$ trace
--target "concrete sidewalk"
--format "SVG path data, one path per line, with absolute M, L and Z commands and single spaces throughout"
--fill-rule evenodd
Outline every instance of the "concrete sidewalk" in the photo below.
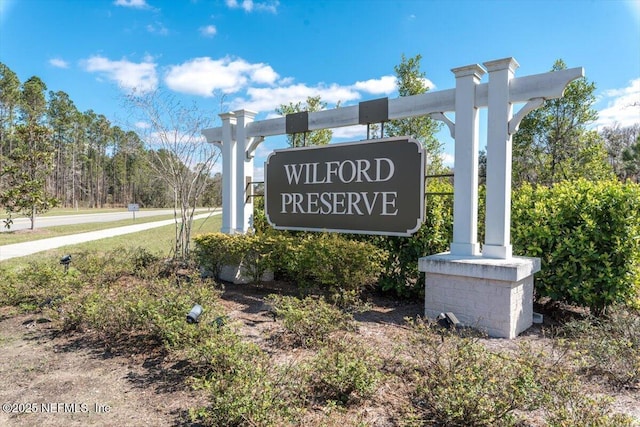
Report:
M 126 226 L 95 231 L 38 240 L 2 246 L 0 246 L 0 261 L 28 255 L 39 252 L 75 244 L 137 232 L 159 227 L 174 224 L 174 219 L 166 220 L 135 225 Z M 195 215 L 193 220 L 206 218 L 210 216 L 220 215 L 221 211 Z

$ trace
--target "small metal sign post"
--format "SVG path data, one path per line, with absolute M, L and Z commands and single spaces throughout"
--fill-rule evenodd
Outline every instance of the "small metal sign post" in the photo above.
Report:
M 128 211 L 132 212 L 133 216 L 133 220 L 135 221 L 135 212 L 138 211 L 139 211 L 139 204 L 133 203 L 132 204 L 128 204 Z
M 405 236 L 409 236 L 418 230 L 422 224 L 424 213 L 424 152 L 420 143 L 407 137 L 401 137 L 321 146 L 276 150 L 268 158 L 265 164 L 265 213 L 270 224 L 276 229 L 318 231 Z

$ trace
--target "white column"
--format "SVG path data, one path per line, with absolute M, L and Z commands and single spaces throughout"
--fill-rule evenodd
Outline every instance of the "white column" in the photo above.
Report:
M 509 131 L 509 122 L 512 117 L 512 105 L 509 98 L 510 81 L 519 65 L 512 57 L 483 63 L 489 73 L 488 105 L 487 146 L 486 208 L 485 233 L 485 240 L 482 250 L 483 256 L 489 258 L 508 259 L 512 257 L 512 246 L 510 242 L 511 207 L 512 151 L 512 140 Z
M 253 159 L 247 159 L 246 152 L 250 142 L 247 136 L 246 125 L 253 121 L 257 113 L 252 111 L 243 109 L 235 111 L 234 114 L 237 120 L 236 135 L 237 140 L 235 149 L 236 155 L 236 183 L 236 209 L 235 213 L 236 217 L 235 228 L 238 233 L 246 233 L 250 227 L 250 220 L 253 213 L 253 199 L 247 200 L 246 186 L 247 176 L 253 181 Z
M 479 135 L 478 118 L 478 109 L 475 102 L 476 94 L 476 88 L 485 71 L 480 65 L 474 64 L 468 66 L 451 69 L 456 77 L 455 102 L 455 159 L 453 237 L 451 244 L 451 254 L 461 256 L 473 256 L 481 254 L 477 240 L 478 180 L 478 139 Z
M 223 202 L 222 225 L 221 232 L 231 234 L 235 231 L 235 223 L 236 219 L 235 215 L 236 193 L 236 157 L 235 142 L 233 138 L 233 127 L 236 122 L 235 115 L 231 113 L 218 114 L 222 120 L 222 145 L 223 167 L 223 176 L 222 180 L 223 190 Z

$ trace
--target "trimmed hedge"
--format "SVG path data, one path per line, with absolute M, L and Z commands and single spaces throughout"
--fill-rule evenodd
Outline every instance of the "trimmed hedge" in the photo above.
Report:
M 341 235 L 341 240 L 362 242 L 373 245 L 372 254 L 382 253 L 382 268 L 379 274 L 378 287 L 384 292 L 392 292 L 401 297 L 422 297 L 424 293 L 424 274 L 418 271 L 418 258 L 427 255 L 447 251 L 452 237 L 453 197 L 447 193 L 453 193 L 453 186 L 449 181 L 435 180 L 429 180 L 427 187 L 428 194 L 425 205 L 425 220 L 421 228 L 411 237 L 384 236 L 372 235 Z M 253 224 L 257 234 L 295 236 L 300 239 L 313 234 L 309 233 L 276 231 L 269 226 L 265 218 L 264 209 L 264 201 L 261 197 L 255 200 L 254 209 Z
M 582 180 L 558 183 L 552 187 L 532 187 L 526 184 L 513 194 L 512 211 L 512 237 L 515 253 L 542 258 L 542 269 L 535 277 L 536 299 L 547 297 L 554 301 L 561 301 L 590 308 L 592 315 L 602 315 L 608 306 L 617 303 L 636 305 L 640 304 L 640 185 L 629 182 L 607 181 L 593 182 Z
M 350 291 L 360 292 L 364 286 L 376 284 L 387 254 L 370 243 L 350 240 L 338 235 L 325 233 L 320 234 L 278 235 L 253 235 L 249 234 L 227 235 L 219 232 L 198 236 L 194 239 L 196 256 L 200 265 L 218 275 L 224 264 L 242 264 L 244 270 L 255 282 L 268 269 L 278 272 L 280 276 L 296 282 L 301 288 L 319 287 L 335 294 Z

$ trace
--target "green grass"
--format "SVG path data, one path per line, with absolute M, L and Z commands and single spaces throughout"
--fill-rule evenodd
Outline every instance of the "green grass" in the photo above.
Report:
M 0 233 L 0 246 L 5 245 L 61 236 L 81 233 L 131 225 L 165 220 L 173 218 L 173 214 L 141 218 L 138 218 L 134 221 L 130 219 L 106 222 L 85 223 L 70 225 L 47 227 L 34 230 L 23 230 L 11 232 L 4 232 Z
M 77 210 L 73 208 L 54 208 L 44 213 L 38 215 L 38 217 L 47 217 L 54 216 L 73 215 L 92 214 L 105 213 L 126 212 L 128 211 L 127 207 L 117 207 L 113 208 L 81 208 Z M 145 211 L 164 210 L 170 208 L 149 208 L 145 209 L 140 209 L 140 211 Z M 27 217 L 19 214 L 16 218 Z
M 154 253 L 164 257 L 169 255 L 173 244 L 175 229 L 173 225 L 169 225 L 139 232 L 87 242 L 81 244 L 71 245 L 37 253 L 28 256 L 15 258 L 0 262 L 0 265 L 9 269 L 26 264 L 31 261 L 48 257 L 58 259 L 62 253 L 68 253 L 72 254 L 87 251 L 97 251 L 104 252 L 122 247 L 127 248 L 131 248 L 142 247 Z M 221 227 L 221 214 L 207 218 L 193 221 L 192 237 L 202 233 L 219 232 Z
M 127 207 L 116 207 L 112 208 L 82 208 L 78 209 L 70 208 L 53 208 L 44 213 L 38 215 L 38 217 L 65 216 L 68 215 L 84 215 L 88 214 L 111 213 L 119 213 L 128 211 Z M 170 208 L 142 208 L 139 212 L 155 211 L 172 209 Z M 17 214 L 13 218 L 28 218 L 28 216 Z M 197 208 L 200 209 L 207 209 L 205 208 Z

